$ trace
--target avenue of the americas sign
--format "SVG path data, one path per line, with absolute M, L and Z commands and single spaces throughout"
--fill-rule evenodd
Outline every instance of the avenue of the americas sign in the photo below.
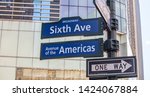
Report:
M 94 39 L 92 40 L 87 40 L 73 41 L 65 42 L 49 43 L 42 43 L 41 46 L 41 50 L 40 57 L 41 61 L 43 59 L 48 59 L 61 58 L 76 57 L 103 57 L 103 50 L 102 46 L 103 42 L 103 39 Z
M 135 77 L 137 76 L 136 67 L 136 58 L 134 57 L 119 57 L 115 58 L 111 58 L 97 59 L 88 59 L 87 62 L 87 76 L 90 77 L 95 77 L 102 78 L 110 76 L 114 76 L 122 78 L 125 77 Z
M 93 35 L 102 35 L 103 33 L 103 23 L 101 18 L 86 19 L 82 19 L 79 17 L 72 17 L 68 18 L 62 18 L 59 22 L 49 23 L 42 23 L 42 26 L 41 39 L 48 38 L 60 37 L 73 36 L 86 35 L 84 36 Z

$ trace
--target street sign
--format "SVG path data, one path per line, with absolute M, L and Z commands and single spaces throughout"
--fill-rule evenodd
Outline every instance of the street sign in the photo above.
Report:
M 103 57 L 103 49 L 102 47 L 103 41 L 102 37 L 101 39 L 86 40 L 76 41 L 63 42 L 51 43 L 42 43 L 41 45 L 41 49 L 40 58 L 41 60 L 46 59 L 63 58 L 74 57 Z
M 85 36 L 92 35 L 103 35 L 103 23 L 101 18 L 87 19 L 82 19 L 79 17 L 71 17 L 69 18 L 62 18 L 59 22 L 49 23 L 42 23 L 42 30 L 41 37 L 42 39 L 47 38 L 62 37 L 70 36 L 74 36 L 85 35 Z
M 110 28 L 109 24 L 110 26 L 110 12 L 109 8 L 106 3 L 106 0 L 94 0 L 94 3 L 99 12 L 104 19 L 105 21 L 108 25 Z
M 127 77 L 135 77 L 137 76 L 136 69 L 136 58 L 134 57 L 118 57 L 116 58 L 112 58 L 96 59 L 88 59 L 87 62 L 87 76 L 92 78 L 96 77 L 99 78 L 103 78 L 107 77 L 106 78 L 110 76 L 114 76 L 122 78 Z

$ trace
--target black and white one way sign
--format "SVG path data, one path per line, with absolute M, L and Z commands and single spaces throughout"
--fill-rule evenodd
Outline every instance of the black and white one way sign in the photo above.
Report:
M 125 72 L 127 70 L 131 67 L 132 67 L 132 65 L 123 60 L 121 60 L 121 63 L 116 63 L 112 64 L 114 63 L 106 64 L 98 64 L 92 65 L 92 71 L 112 71 L 121 70 L 121 72 Z
M 88 59 L 87 62 L 87 76 L 90 77 L 100 77 L 98 78 L 103 77 L 113 76 L 122 77 L 135 77 L 136 75 L 136 61 L 135 57 L 121 57 L 117 58 L 113 58 L 97 59 Z

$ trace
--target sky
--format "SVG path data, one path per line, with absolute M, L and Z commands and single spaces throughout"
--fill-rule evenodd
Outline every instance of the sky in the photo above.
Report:
M 139 0 L 140 2 L 141 19 L 142 34 L 143 51 L 144 68 L 144 79 L 146 80 L 150 80 L 150 0 Z

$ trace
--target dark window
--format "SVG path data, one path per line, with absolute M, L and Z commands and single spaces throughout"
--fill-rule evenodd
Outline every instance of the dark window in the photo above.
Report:
M 46 0 L 0 0 L 0 19 L 12 19 L 29 20 L 45 21 L 49 21 L 51 17 L 54 18 L 59 18 L 60 7 L 59 3 L 60 5 L 60 0 L 52 0 L 54 1 Z M 55 15 L 56 14 L 58 15 Z

